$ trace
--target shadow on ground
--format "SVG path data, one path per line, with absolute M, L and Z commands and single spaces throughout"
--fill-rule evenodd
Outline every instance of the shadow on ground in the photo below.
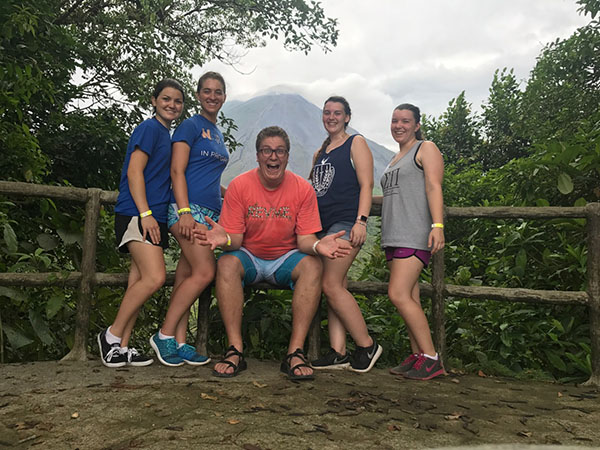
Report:
M 450 375 L 425 382 L 407 380 L 389 375 L 384 369 L 375 369 L 366 375 L 344 371 L 319 372 L 314 382 L 292 383 L 280 374 L 278 362 L 249 360 L 249 369 L 236 378 L 223 380 L 211 376 L 211 367 L 189 367 L 169 368 L 156 364 L 139 368 L 108 369 L 95 360 L 83 363 L 49 362 L 0 365 L 0 447 L 59 449 L 235 449 L 256 450 L 279 449 L 412 449 L 484 444 L 557 445 L 595 447 L 600 445 L 600 403 L 598 390 L 591 387 L 528 382 L 488 377 Z

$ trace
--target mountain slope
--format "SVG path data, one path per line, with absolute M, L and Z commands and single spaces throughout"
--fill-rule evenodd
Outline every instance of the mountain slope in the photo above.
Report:
M 304 177 L 309 175 L 313 154 L 321 145 L 326 136 L 321 119 L 321 109 L 297 94 L 281 94 L 273 93 L 256 97 L 244 102 L 235 101 L 224 105 L 223 110 L 225 115 L 235 120 L 238 130 L 234 134 L 238 142 L 242 144 L 230 157 L 230 161 L 223 175 L 222 182 L 225 186 L 236 176 L 241 173 L 257 166 L 256 159 L 255 140 L 259 131 L 268 126 L 277 125 L 285 129 L 290 138 L 291 148 L 288 169 Z M 375 174 L 375 187 L 378 191 L 380 177 L 393 154 L 390 150 L 370 140 L 365 136 L 374 158 Z M 348 131 L 352 135 L 357 132 L 349 126 Z

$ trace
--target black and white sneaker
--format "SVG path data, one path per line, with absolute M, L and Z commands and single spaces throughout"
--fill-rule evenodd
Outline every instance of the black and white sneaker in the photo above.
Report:
M 315 369 L 344 369 L 350 366 L 350 362 L 348 354 L 342 355 L 334 350 L 333 348 L 330 348 L 329 352 L 323 356 L 311 362 L 311 366 Z
M 106 330 L 103 330 L 98 334 L 97 339 L 101 357 L 102 362 L 105 366 L 113 368 L 122 367 L 127 364 L 128 358 L 126 353 L 121 353 L 121 348 L 119 344 L 109 344 L 106 340 Z
M 133 366 L 146 366 L 151 364 L 155 361 L 150 357 L 138 352 L 137 349 L 130 347 L 127 352 L 127 364 Z
M 350 358 L 351 365 L 350 370 L 357 372 L 364 373 L 370 371 L 382 353 L 383 349 L 373 338 L 373 344 L 368 347 L 363 347 L 357 346 Z

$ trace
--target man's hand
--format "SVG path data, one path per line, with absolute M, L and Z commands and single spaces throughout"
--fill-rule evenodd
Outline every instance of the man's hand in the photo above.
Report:
M 351 242 L 341 239 L 337 239 L 344 235 L 346 231 L 342 230 L 334 234 L 328 235 L 321 239 L 315 248 L 319 254 L 330 259 L 335 259 L 349 255 L 352 248 Z
M 228 241 L 227 233 L 224 228 L 208 216 L 204 216 L 206 221 L 211 227 L 210 230 L 197 227 L 192 230 L 192 237 L 201 245 L 210 246 L 211 250 L 215 250 L 215 248 L 225 246 Z

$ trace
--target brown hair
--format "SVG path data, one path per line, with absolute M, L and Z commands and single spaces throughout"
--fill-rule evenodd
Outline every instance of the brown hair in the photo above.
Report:
M 204 73 L 200 78 L 197 85 L 197 92 L 199 92 L 202 88 L 204 82 L 208 79 L 212 79 L 216 80 L 222 84 L 223 89 L 223 93 L 226 94 L 226 85 L 224 79 L 220 73 L 212 71 L 207 71 L 209 72 Z
M 397 106 L 394 110 L 408 110 L 412 112 L 414 118 L 416 123 L 420 125 L 420 116 L 421 118 L 420 109 L 416 106 L 408 103 L 404 103 Z M 417 140 L 423 140 L 423 136 L 420 128 L 416 131 L 415 136 Z
M 351 109 L 348 101 L 344 97 L 338 96 L 331 96 L 324 102 L 324 106 L 325 105 L 330 102 L 334 102 L 339 103 L 343 105 L 344 111 L 347 116 L 351 117 Z M 331 142 L 331 137 L 327 135 L 327 137 L 323 142 L 315 157 L 314 157 L 310 173 L 308 179 L 312 180 L 313 176 L 314 168 L 316 162 L 321 156 L 327 147 Z M 348 125 L 349 121 L 344 123 L 344 128 L 346 129 Z
M 281 127 L 277 126 L 270 126 L 263 129 L 258 133 L 255 144 L 257 153 L 263 140 L 270 137 L 280 137 L 284 142 L 286 146 L 287 151 L 290 152 L 290 142 L 288 134 Z

